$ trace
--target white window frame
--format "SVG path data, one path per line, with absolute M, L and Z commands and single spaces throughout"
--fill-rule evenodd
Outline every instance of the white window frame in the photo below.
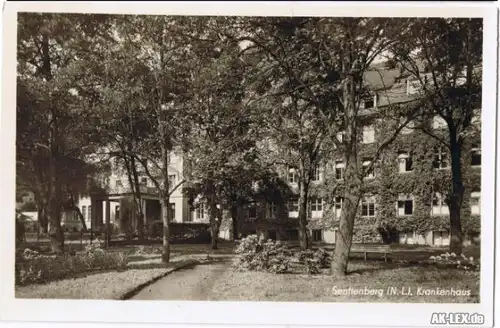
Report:
M 362 127 L 362 143 L 365 144 L 370 144 L 375 142 L 375 127 L 372 125 L 366 125 Z
M 197 220 L 201 220 L 205 219 L 206 212 L 205 209 L 205 205 L 204 203 L 200 203 L 196 209 L 195 211 L 196 213 L 196 218 Z
M 334 203 L 335 215 L 339 219 L 343 208 L 344 198 L 340 196 L 336 196 L 334 199 Z
M 412 157 L 409 153 L 405 152 L 407 153 L 402 153 L 398 154 L 398 169 L 399 173 L 406 173 L 411 172 L 414 170 L 413 166 L 413 162 Z M 412 164 L 411 166 L 411 170 L 407 170 L 408 160 L 410 160 Z
M 297 169 L 292 167 L 288 168 L 287 176 L 287 180 L 289 183 L 294 184 L 298 183 L 298 176 Z
M 439 146 L 434 152 L 434 158 L 433 165 L 434 169 L 442 170 L 445 169 L 449 169 L 450 167 L 449 158 L 449 154 L 448 150 L 444 147 L 443 146 Z M 436 163 L 438 163 L 438 167 L 435 166 Z M 437 162 L 436 160 L 437 157 Z
M 481 162 L 482 158 L 481 149 L 479 147 L 475 147 L 471 149 L 471 166 L 474 167 L 481 167 Z M 476 165 L 472 163 L 472 159 L 474 155 L 479 155 L 480 160 L 480 164 L 478 165 Z
M 376 201 L 375 197 L 365 197 L 361 202 L 361 217 L 367 218 L 376 216 Z M 365 207 L 366 205 L 367 213 L 367 215 L 363 214 L 363 207 Z M 370 213 L 370 208 L 372 206 L 373 211 L 374 212 Z
M 399 195 L 398 198 L 396 205 L 397 216 L 410 216 L 414 215 L 415 209 L 415 201 L 413 195 Z M 411 212 L 410 214 L 406 213 L 406 202 L 409 202 L 407 201 L 411 201 L 412 206 L 411 207 Z M 400 202 L 404 202 L 402 208 L 399 206 Z M 402 209 L 402 213 L 401 214 L 400 209 Z
M 369 109 L 373 109 L 377 108 L 376 97 L 376 95 L 371 96 L 365 97 L 360 100 L 360 109 L 365 110 Z M 368 102 L 373 102 L 373 106 L 367 107 L 366 104 Z
M 335 179 L 340 181 L 344 179 L 345 167 L 345 163 L 342 161 L 335 161 L 334 168 Z M 337 174 L 337 170 L 339 170 L 340 174 L 340 178 L 338 178 Z
M 288 202 L 288 214 L 290 218 L 294 218 L 298 217 L 299 205 L 299 199 L 297 198 L 290 198 Z
M 275 219 L 276 217 L 277 210 L 277 206 L 275 202 L 268 202 L 267 205 L 267 214 L 268 218 Z
M 473 191 L 472 193 L 471 191 L 470 201 L 471 215 L 481 215 L 481 192 L 479 191 Z M 477 199 L 477 204 L 473 204 L 472 201 L 472 199 Z M 473 207 L 477 207 L 477 211 L 475 211 L 474 212 Z
M 311 210 L 314 211 L 323 211 L 323 199 L 320 197 L 312 197 L 311 200 Z
M 321 182 L 322 180 L 322 171 L 320 166 L 318 165 L 316 165 L 313 170 L 312 173 L 311 181 L 314 182 Z
M 431 214 L 434 216 L 444 216 L 449 215 L 449 211 L 448 206 L 446 203 L 444 195 L 438 192 L 434 192 L 432 195 L 432 201 Z

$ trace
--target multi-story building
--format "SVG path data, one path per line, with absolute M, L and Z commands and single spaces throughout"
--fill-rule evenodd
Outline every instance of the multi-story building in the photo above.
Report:
M 355 242 L 372 242 L 377 241 L 444 246 L 449 244 L 449 211 L 443 195 L 449 186 L 450 172 L 450 153 L 436 139 L 416 128 L 416 124 L 412 120 L 383 152 L 371 171 L 365 177 L 365 196 L 360 203 L 355 226 Z M 381 109 L 410 102 L 420 95 L 418 86 L 398 69 L 380 68 L 365 74 L 365 80 L 373 94 L 360 103 L 359 157 L 363 165 L 369 165 L 375 151 L 390 131 L 388 117 L 380 118 Z M 257 196 L 252 203 L 238 205 L 236 213 L 238 223 L 222 229 L 220 237 L 232 238 L 234 234 L 233 228 L 237 229 L 237 236 L 258 233 L 272 239 L 294 240 L 298 238 L 298 218 L 297 175 L 293 169 L 277 167 L 281 177 L 290 187 L 288 193 Z M 317 242 L 336 243 L 336 226 L 343 206 L 342 191 L 345 165 L 340 154 L 334 154 L 319 164 L 312 178 L 312 185 L 308 205 L 309 232 L 311 240 Z M 109 221 L 124 231 L 126 225 L 123 221 L 130 217 L 129 227 L 136 227 L 135 216 L 126 214 L 131 209 L 127 204 L 132 196 L 127 176 L 116 164 L 104 181 L 106 186 L 102 192 L 81 199 L 78 205 L 89 226 L 96 228 L 104 223 L 108 217 Z M 480 231 L 480 176 L 481 170 L 480 125 L 477 130 L 469 136 L 463 146 L 462 163 L 465 191 L 462 213 L 462 224 L 468 243 L 476 239 Z M 207 222 L 207 215 L 203 203 L 191 208 L 181 186 L 169 198 L 174 222 Z M 161 218 L 161 210 L 154 185 L 146 175 L 140 175 L 142 204 L 147 225 Z M 182 156 L 173 156 L 169 170 L 173 184 L 184 178 L 185 165 Z M 446 124 L 436 116 L 428 125 L 437 135 L 446 134 Z M 480 109 L 473 118 L 473 124 L 480 124 Z M 331 192 L 335 184 L 336 194 Z

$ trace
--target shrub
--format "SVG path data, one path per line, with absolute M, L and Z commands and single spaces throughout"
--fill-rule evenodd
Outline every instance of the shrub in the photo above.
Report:
M 319 260 L 316 258 L 306 258 L 305 262 L 305 266 L 308 273 L 311 274 L 316 274 L 320 273 L 320 267 Z
M 312 259 L 314 257 L 314 253 L 312 250 L 306 249 L 308 250 L 303 250 L 298 253 L 297 256 L 297 260 L 302 264 L 306 264 L 306 262 L 308 259 Z
M 331 254 L 329 253 L 325 250 L 321 248 L 314 253 L 314 254 L 313 258 L 317 260 L 320 267 L 321 268 L 329 268 L 331 264 Z
M 297 255 L 297 259 L 299 263 L 303 264 L 305 267 L 307 272 L 311 274 L 318 274 L 321 269 L 329 268 L 331 263 L 331 254 L 321 248 L 314 252 L 311 250 L 300 251 Z
M 278 241 L 266 240 L 263 236 L 259 237 L 256 235 L 250 235 L 241 240 L 235 251 L 237 255 L 234 265 L 238 270 L 261 271 L 263 270 L 275 273 L 284 273 L 288 271 L 290 260 L 290 253 L 286 245 Z
M 127 258 L 124 253 L 119 252 L 109 253 L 100 248 L 97 243 L 86 245 L 85 250 L 74 255 L 62 254 L 64 255 L 41 255 L 37 252 L 29 249 L 17 253 L 15 270 L 16 274 L 16 284 L 41 283 L 70 277 L 80 273 L 98 270 L 117 270 L 124 269 L 127 264 Z
M 436 266 L 444 268 L 455 268 L 468 271 L 480 271 L 480 266 L 479 262 L 472 257 L 467 258 L 463 253 L 459 257 L 454 253 L 449 253 L 447 252 L 437 256 L 431 256 L 429 259 L 430 262 L 436 264 Z

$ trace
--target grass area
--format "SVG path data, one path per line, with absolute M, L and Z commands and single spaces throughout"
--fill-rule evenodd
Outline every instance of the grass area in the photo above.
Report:
M 224 272 L 214 285 L 211 292 L 213 300 L 246 301 L 281 301 L 366 302 L 446 303 L 466 303 L 479 302 L 479 274 L 474 272 L 467 272 L 454 269 L 439 269 L 433 266 L 414 266 L 391 263 L 352 261 L 349 268 L 350 272 L 348 276 L 339 278 L 330 276 L 326 273 L 311 276 L 304 273 L 282 274 L 275 274 L 264 272 L 240 272 L 231 268 Z M 471 296 L 435 295 L 438 288 L 448 294 L 452 290 L 466 291 Z M 359 289 L 363 293 L 367 292 L 372 295 L 359 294 Z M 387 291 L 393 291 L 394 295 L 389 295 Z
M 190 265 L 194 263 L 192 260 L 179 260 L 166 265 L 157 265 L 151 268 L 137 268 L 119 272 L 114 271 L 99 273 L 77 278 L 56 281 L 45 284 L 36 284 L 25 286 L 16 286 L 15 291 L 16 298 L 58 299 L 119 299 L 124 295 L 137 287 L 150 281 L 159 278 L 181 266 Z

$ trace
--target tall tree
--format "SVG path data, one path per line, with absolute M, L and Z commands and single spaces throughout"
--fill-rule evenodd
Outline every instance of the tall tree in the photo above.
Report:
M 63 252 L 64 236 L 61 227 L 61 213 L 66 197 L 65 192 L 70 188 L 64 188 L 70 180 L 65 178 L 66 169 L 69 159 L 80 159 L 90 148 L 82 137 L 76 138 L 86 121 L 83 116 L 85 103 L 80 103 L 81 99 L 73 87 L 82 81 L 82 77 L 79 73 L 82 63 L 78 56 L 91 50 L 101 36 L 98 27 L 107 27 L 107 16 L 41 14 L 27 13 L 19 15 L 19 25 L 17 94 L 18 126 L 17 139 L 18 185 L 24 185 L 32 190 L 35 194 L 42 224 L 48 221 L 51 244 L 53 252 Z
M 347 272 L 348 256 L 352 242 L 354 223 L 360 200 L 363 195 L 364 177 L 372 170 L 381 152 L 393 141 L 400 130 L 406 125 L 408 120 L 397 120 L 390 135 L 378 143 L 368 166 L 364 166 L 358 155 L 361 124 L 360 114 L 363 102 L 370 92 L 364 80 L 365 73 L 376 59 L 392 44 L 397 41 L 396 36 L 399 30 L 395 28 L 397 20 L 377 18 L 299 18 L 293 19 L 283 18 L 273 22 L 251 21 L 246 25 L 250 28 L 241 39 L 250 42 L 252 47 L 257 47 L 267 52 L 286 73 L 276 76 L 274 82 L 286 78 L 292 81 L 300 100 L 317 108 L 316 114 L 323 121 L 329 141 L 342 153 L 345 166 L 343 195 L 344 201 L 339 226 L 339 232 L 332 264 L 332 273 L 343 276 Z M 396 111 L 408 117 L 413 107 L 386 106 L 385 108 L 376 108 L 378 116 L 383 116 Z M 263 33 L 269 25 L 278 26 L 282 33 Z M 297 73 L 297 68 L 305 65 L 309 68 L 303 76 Z M 257 39 L 260 32 L 268 37 L 266 43 Z M 283 55 L 283 47 L 295 49 L 286 56 Z M 283 33 L 290 36 L 286 42 L 278 41 Z M 294 42 L 299 44 L 293 47 Z
M 186 159 L 191 162 L 189 188 L 185 190 L 192 198 L 196 197 L 207 205 L 212 238 L 212 248 L 217 248 L 217 242 L 223 217 L 228 217 L 233 205 L 232 200 L 245 198 L 246 186 L 251 186 L 258 161 L 255 145 L 256 125 L 253 119 L 253 107 L 245 105 L 245 89 L 244 85 L 246 65 L 238 56 L 239 44 L 215 33 L 217 21 L 209 19 L 203 32 L 198 34 L 198 39 L 204 39 L 212 42 L 200 42 L 192 48 L 196 55 L 192 64 L 201 66 L 192 77 L 190 86 L 189 117 L 190 127 L 189 149 Z M 235 192 L 235 187 L 242 188 Z
M 464 197 L 463 168 L 463 160 L 464 145 L 469 135 L 474 129 L 474 119 L 478 118 L 477 113 L 481 105 L 481 77 L 483 26 L 481 19 L 463 19 L 459 18 L 447 19 L 426 18 L 410 20 L 408 24 L 409 28 L 400 36 L 404 41 L 391 48 L 392 57 L 411 74 L 411 79 L 421 100 L 421 106 L 426 108 L 426 118 L 432 120 L 436 117 L 444 122 L 447 133 L 443 133 L 427 124 L 418 127 L 424 132 L 435 139 L 449 151 L 451 159 L 451 174 L 450 187 L 445 199 L 449 208 L 450 216 L 450 251 L 458 254 L 462 253 L 463 238 L 461 220 L 461 210 Z

